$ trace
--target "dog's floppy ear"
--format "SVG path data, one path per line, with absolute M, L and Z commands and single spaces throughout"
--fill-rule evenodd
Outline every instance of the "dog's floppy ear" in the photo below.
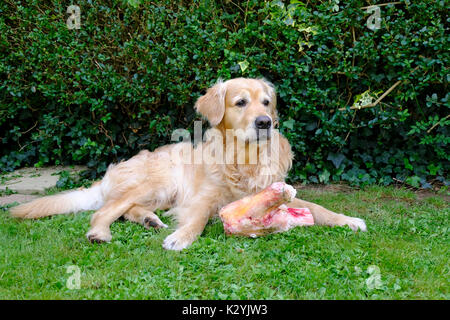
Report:
M 225 85 L 221 79 L 215 85 L 207 90 L 206 94 L 200 97 L 197 101 L 195 105 L 196 111 L 206 117 L 209 122 L 212 126 L 217 126 L 221 122 L 225 112 L 225 96 L 226 92 Z

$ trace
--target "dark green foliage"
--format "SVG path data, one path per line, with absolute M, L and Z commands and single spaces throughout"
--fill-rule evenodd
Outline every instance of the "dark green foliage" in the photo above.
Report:
M 192 127 L 193 120 L 198 118 L 193 109 L 194 102 L 217 78 L 248 77 L 265 77 L 277 86 L 282 130 L 292 145 L 297 158 L 290 179 L 320 182 L 346 180 L 353 184 L 392 183 L 394 178 L 416 186 L 427 187 L 434 178 L 444 182 L 448 174 L 449 110 L 447 87 L 448 79 L 449 41 L 445 1 L 409 1 L 381 7 L 381 29 L 373 31 L 365 26 L 370 14 L 361 8 L 369 4 L 364 0 L 342 1 L 336 9 L 336 1 L 290 2 L 236 1 L 76 1 L 81 9 L 81 29 L 69 30 L 66 25 L 68 1 L 7 1 L 0 3 L 0 169 L 8 171 L 24 165 L 42 165 L 54 163 L 87 163 L 93 170 L 92 177 L 103 172 L 109 162 L 129 157 L 144 148 L 151 149 L 169 142 L 172 129 Z M 353 110 L 347 108 L 373 102 L 399 80 L 403 81 L 375 107 Z
M 62 190 L 66 190 L 71 189 L 82 187 L 90 187 L 91 183 L 93 182 L 82 177 L 82 175 L 76 174 L 72 174 L 68 171 L 65 171 L 65 170 L 58 173 L 60 178 L 59 179 L 56 184 L 56 188 L 58 188 Z

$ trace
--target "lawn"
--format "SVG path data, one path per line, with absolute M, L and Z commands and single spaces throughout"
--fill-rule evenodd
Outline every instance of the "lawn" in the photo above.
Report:
M 10 217 L 6 207 L 0 209 L 0 299 L 449 299 L 449 244 L 450 210 L 447 196 L 422 194 L 398 188 L 373 186 L 362 190 L 341 191 L 306 188 L 298 191 L 302 198 L 316 202 L 333 210 L 364 218 L 368 226 L 368 233 L 355 233 L 346 227 L 329 228 L 319 226 L 296 228 L 287 232 L 254 239 L 225 236 L 221 223 L 217 220 L 211 221 L 202 236 L 187 250 L 180 252 L 165 251 L 161 246 L 163 239 L 173 231 L 174 224 L 170 220 L 162 218 L 171 227 L 158 233 L 127 221 L 118 221 L 112 225 L 113 241 L 108 244 L 90 244 L 85 237 L 91 213 L 85 212 L 74 215 L 61 215 L 34 221 L 21 221 Z M 77 266 L 80 271 L 80 289 L 68 289 L 67 282 L 75 273 L 69 266 Z

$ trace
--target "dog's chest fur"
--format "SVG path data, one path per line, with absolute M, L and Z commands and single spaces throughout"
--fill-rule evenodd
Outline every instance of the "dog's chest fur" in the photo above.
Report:
M 279 140 L 279 149 L 276 155 L 268 156 L 266 163 L 258 162 L 255 164 L 241 164 L 237 163 L 229 164 L 223 164 L 219 165 L 215 164 L 207 166 L 207 171 L 218 180 L 225 185 L 234 200 L 240 199 L 245 196 L 258 192 L 270 185 L 272 182 L 283 181 L 286 177 L 287 173 L 291 166 L 293 157 L 289 143 L 282 135 L 277 133 Z M 205 148 L 211 151 L 220 148 L 224 151 L 225 148 L 223 143 L 217 143 L 221 139 L 215 140 L 207 139 L 204 144 Z M 262 159 L 268 151 L 270 144 L 263 144 L 258 150 L 258 159 Z M 214 130 L 216 135 L 218 130 Z

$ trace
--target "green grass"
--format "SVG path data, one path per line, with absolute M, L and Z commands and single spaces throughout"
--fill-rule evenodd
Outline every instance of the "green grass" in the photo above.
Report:
M 326 192 L 308 189 L 298 192 L 302 197 L 336 211 L 354 215 L 366 219 L 368 226 L 368 233 L 354 233 L 348 228 L 333 228 L 317 226 L 292 229 L 287 232 L 254 239 L 225 236 L 220 222 L 216 220 L 209 223 L 203 235 L 187 250 L 180 252 L 165 251 L 161 246 L 162 241 L 174 228 L 157 232 L 127 221 L 118 221 L 112 225 L 113 241 L 108 244 L 90 244 L 85 237 L 91 213 L 87 212 L 74 215 L 56 216 L 35 221 L 20 221 L 9 217 L 6 207 L 0 210 L 0 299 L 449 299 L 449 205 L 445 197 L 436 195 L 424 198 L 410 191 L 374 186 L 363 191 L 339 192 Z M 81 289 L 68 289 L 65 284 L 71 274 L 65 272 L 70 265 L 77 265 L 81 271 Z M 374 277 L 369 266 L 379 267 L 381 283 L 374 287 L 366 284 Z

